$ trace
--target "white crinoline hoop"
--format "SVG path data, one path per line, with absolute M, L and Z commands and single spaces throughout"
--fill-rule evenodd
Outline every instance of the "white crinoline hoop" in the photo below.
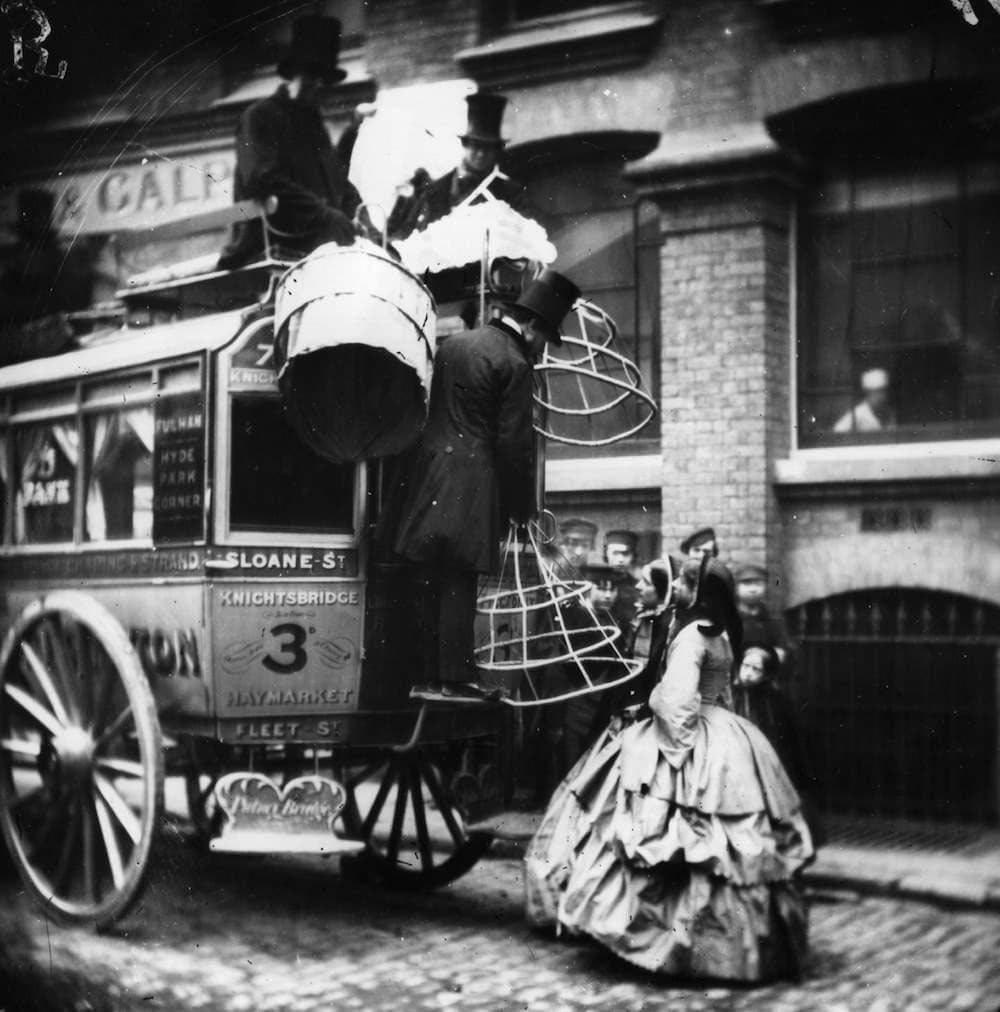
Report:
M 536 430 L 548 439 L 570 445 L 596 447 L 609 445 L 635 435 L 656 416 L 656 403 L 647 390 L 638 366 L 617 350 L 618 330 L 611 316 L 591 302 L 580 298 L 573 309 L 578 334 L 563 334 L 561 346 L 546 345 L 542 360 L 534 367 L 540 382 L 536 383 L 535 401 L 543 409 L 535 425 Z
M 519 690 L 520 699 L 513 694 L 503 702 L 518 708 L 557 702 L 619 686 L 637 676 L 644 662 L 623 657 L 615 642 L 621 633 L 613 621 L 601 619 L 587 599 L 593 584 L 561 574 L 558 557 L 553 556 L 538 525 L 533 522 L 521 529 L 511 524 L 504 548 L 499 581 L 478 599 L 478 610 L 489 622 L 485 641 L 476 648 L 476 665 L 481 671 L 494 673 L 505 688 Z

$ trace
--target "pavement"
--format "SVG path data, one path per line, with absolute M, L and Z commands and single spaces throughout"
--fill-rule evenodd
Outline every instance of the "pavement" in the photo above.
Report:
M 863 894 L 922 900 L 959 908 L 1000 911 L 1000 829 L 975 826 L 938 826 L 902 821 L 828 816 L 824 821 L 831 840 L 820 849 L 816 860 L 805 872 L 806 883 L 821 889 L 846 889 Z M 474 826 L 492 831 L 497 836 L 491 854 L 520 858 L 542 819 L 542 812 L 514 810 L 503 813 Z

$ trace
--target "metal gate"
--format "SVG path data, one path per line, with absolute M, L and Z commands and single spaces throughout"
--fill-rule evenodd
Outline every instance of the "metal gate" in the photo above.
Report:
M 930 590 L 888 588 L 851 592 L 807 603 L 788 612 L 789 628 L 801 645 L 794 693 L 801 707 L 804 736 L 816 781 L 816 801 L 829 812 L 996 824 L 1000 815 L 998 708 L 1000 704 L 1000 607 L 971 598 Z

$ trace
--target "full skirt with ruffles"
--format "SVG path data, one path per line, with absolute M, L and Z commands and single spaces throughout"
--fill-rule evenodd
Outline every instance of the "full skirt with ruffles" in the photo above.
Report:
M 592 937 L 627 961 L 654 972 L 752 982 L 799 975 L 807 944 L 807 910 L 798 874 L 813 858 L 813 848 L 797 795 L 770 744 L 753 725 L 719 706 L 702 706 L 691 748 L 681 762 L 668 760 L 655 717 L 603 733 L 557 789 L 525 858 L 526 909 L 529 922 Z

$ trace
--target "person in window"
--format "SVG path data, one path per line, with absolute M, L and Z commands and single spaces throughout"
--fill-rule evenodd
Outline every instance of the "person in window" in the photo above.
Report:
M 421 568 L 436 617 L 420 645 L 426 684 L 414 687 L 415 695 L 482 699 L 494 693 L 478 683 L 474 660 L 474 629 L 478 574 L 496 570 L 499 560 L 499 544 L 510 520 L 523 524 L 536 514 L 533 412 L 533 363 L 547 341 L 560 342 L 560 324 L 580 294 L 568 277 L 546 270 L 498 317 L 485 326 L 442 339 L 434 365 L 428 420 L 383 513 L 392 528 L 392 551 Z
M 870 433 L 895 428 L 895 415 L 890 405 L 890 383 L 888 371 L 880 368 L 866 370 L 859 378 L 863 399 L 837 420 L 833 428 L 834 433 Z
M 703 527 L 694 531 L 680 543 L 681 553 L 688 558 L 700 559 L 704 554 L 714 558 L 718 557 L 719 549 L 716 534 L 712 527 Z
M 494 197 L 507 203 L 517 211 L 525 210 L 525 187 L 499 171 L 498 162 L 507 141 L 499 134 L 507 98 L 495 93 L 480 92 L 467 96 L 468 122 L 466 132 L 460 136 L 463 149 L 462 160 L 456 168 L 426 185 L 407 219 L 397 226 L 395 233 L 390 231 L 391 237 L 401 239 L 444 217 L 460 205 L 480 199 L 476 195 L 487 191 Z
M 628 962 L 655 973 L 750 982 L 800 974 L 807 943 L 807 915 L 798 875 L 814 854 L 798 795 L 772 746 L 754 725 L 733 713 L 730 683 L 734 653 L 740 651 L 742 635 L 731 575 L 717 559 L 687 560 L 672 585 L 676 616 L 662 675 L 648 699 L 652 715 L 601 737 L 560 787 L 525 857 L 527 916 L 535 925 L 553 924 L 571 935 L 588 935 Z
M 325 87 L 343 80 L 347 72 L 338 66 L 341 24 L 336 18 L 309 14 L 294 22 L 292 43 L 277 68 L 284 81 L 272 96 L 252 104 L 241 118 L 236 139 L 235 200 L 278 198 L 277 211 L 267 219 L 283 256 L 299 259 L 327 241 L 350 246 L 358 232 L 351 222 L 362 199 L 347 177 L 347 167 L 338 157 L 317 105 Z M 236 225 L 231 240 L 220 256 L 219 269 L 234 269 L 259 259 L 265 250 L 261 222 L 253 221 Z

